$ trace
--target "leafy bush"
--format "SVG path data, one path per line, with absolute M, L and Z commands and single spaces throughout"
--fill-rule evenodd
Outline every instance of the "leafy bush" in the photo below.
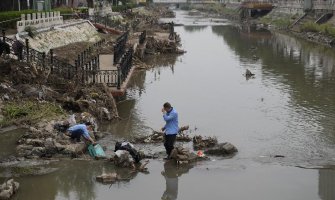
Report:
M 322 24 L 320 25 L 313 22 L 305 22 L 301 27 L 301 31 L 310 32 L 317 32 L 334 37 L 335 37 L 335 27 L 333 25 L 326 23 L 327 24 Z

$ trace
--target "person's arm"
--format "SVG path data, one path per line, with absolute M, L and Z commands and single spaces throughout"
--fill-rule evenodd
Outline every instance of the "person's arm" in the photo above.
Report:
M 166 112 L 163 116 L 164 120 L 168 122 L 169 121 L 174 120 L 172 119 L 176 118 L 177 114 L 175 112 L 171 112 L 170 111 L 169 116 Z
M 85 138 L 86 139 L 92 143 L 93 144 L 97 143 L 91 138 L 91 137 L 87 129 L 85 128 L 83 135 Z

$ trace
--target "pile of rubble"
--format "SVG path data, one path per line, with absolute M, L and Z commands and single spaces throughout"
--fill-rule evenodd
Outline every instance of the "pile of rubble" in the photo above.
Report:
M 164 133 L 159 131 L 153 131 L 153 133 L 147 136 L 138 136 L 134 137 L 131 141 L 133 143 L 160 143 L 164 141 Z M 176 138 L 176 141 L 183 142 L 188 142 L 192 141 L 191 137 L 187 134 L 186 134 L 181 131 L 180 131 Z M 183 126 L 181 129 L 184 128 Z
M 190 151 L 190 150 L 180 146 L 181 147 L 175 147 L 172 151 L 170 157 L 170 159 L 172 159 L 178 163 L 176 164 L 189 164 L 198 161 L 206 160 L 209 158 L 203 155 L 200 156 L 196 154 L 195 153 Z
M 4 183 L 1 185 L 0 186 L 0 199 L 9 199 L 18 191 L 19 187 L 19 183 L 14 181 L 14 179 L 10 179 L 8 180 Z
M 194 136 L 192 140 L 193 142 L 193 146 L 195 150 L 203 149 L 213 147 L 218 144 L 218 142 L 217 138 L 213 137 L 204 137 L 200 135 L 196 135 L 198 136 Z
M 68 137 L 64 135 L 63 131 L 65 131 L 69 126 L 79 122 L 83 123 L 88 121 L 92 123 L 97 127 L 95 118 L 91 115 L 87 113 L 83 113 L 78 115 L 76 120 L 71 124 L 68 120 L 45 122 L 43 121 L 37 124 L 37 128 L 31 126 L 28 131 L 17 141 L 18 146 L 16 147 L 16 151 L 18 156 L 28 158 L 35 158 L 46 157 L 48 158 L 56 156 L 69 156 L 76 157 L 84 153 L 87 149 L 87 145 L 83 142 L 72 143 Z M 96 137 L 90 132 L 92 138 Z
M 195 150 L 204 150 L 204 153 L 208 155 L 223 156 L 231 156 L 238 152 L 237 148 L 235 146 L 228 142 L 222 143 L 218 143 L 217 138 L 213 137 L 205 137 L 198 135 L 199 136 L 194 136 L 192 140 L 193 140 L 193 146 Z
M 154 37 L 147 37 L 147 40 L 145 53 L 154 55 L 157 54 L 169 53 L 174 54 L 181 54 L 185 53 L 185 51 L 181 49 L 179 49 L 179 43 L 174 40 L 160 39 L 158 39 Z M 176 37 L 178 38 L 177 35 Z

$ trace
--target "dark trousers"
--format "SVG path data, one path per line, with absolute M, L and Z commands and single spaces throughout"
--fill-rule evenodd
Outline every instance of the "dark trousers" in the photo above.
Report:
M 174 147 L 174 145 L 176 138 L 177 135 L 175 134 L 171 135 L 165 135 L 164 147 L 165 147 L 167 155 L 170 156 L 170 154 Z
M 70 138 L 71 136 L 71 139 L 76 141 L 79 142 L 80 142 L 81 138 L 81 135 L 83 135 L 79 132 L 72 132 Z

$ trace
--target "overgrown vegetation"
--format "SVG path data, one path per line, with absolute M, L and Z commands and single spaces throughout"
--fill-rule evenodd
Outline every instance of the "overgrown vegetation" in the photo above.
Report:
M 131 9 L 136 7 L 136 4 L 133 4 L 129 3 L 125 5 L 123 5 L 113 6 L 112 8 L 113 12 L 120 12 L 124 11 L 128 9 Z
M 260 17 L 260 22 L 263 24 L 276 26 L 277 28 L 284 29 L 288 28 L 293 22 L 295 18 L 293 16 L 291 17 L 288 16 L 284 17 L 277 17 L 265 16 L 261 18 Z
M 53 103 L 47 102 L 39 103 L 41 102 L 33 101 L 28 101 L 26 102 L 11 102 L 4 105 L 2 109 L 3 118 L 0 122 L 0 127 L 2 127 L 17 123 L 25 123 L 29 124 L 32 123 L 37 122 L 43 119 L 49 119 L 65 114 L 65 112 L 60 107 Z
M 301 25 L 301 31 L 310 32 L 317 32 L 330 36 L 335 37 L 335 27 L 332 25 L 328 23 L 319 25 L 313 22 L 307 22 Z

